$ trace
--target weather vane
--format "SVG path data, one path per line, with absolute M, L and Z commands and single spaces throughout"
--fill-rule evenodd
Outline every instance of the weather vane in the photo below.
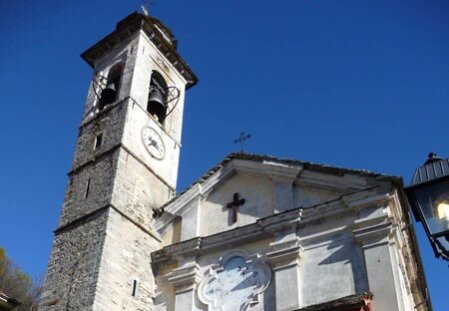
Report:
M 144 15 L 145 15 L 149 16 L 150 6 L 155 3 L 154 2 L 153 0 L 143 0 L 141 4 L 141 9 Z
M 238 138 L 234 140 L 234 144 L 240 143 L 240 147 L 242 154 L 244 151 L 244 142 L 250 138 L 251 138 L 251 134 L 245 133 L 246 132 L 241 132 L 239 138 Z

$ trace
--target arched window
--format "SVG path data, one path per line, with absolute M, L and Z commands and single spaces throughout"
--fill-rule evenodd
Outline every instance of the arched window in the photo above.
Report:
M 166 117 L 167 111 L 167 84 L 161 74 L 157 71 L 153 71 L 151 77 L 147 107 L 147 111 L 161 123 L 163 123 Z
M 100 110 L 104 108 L 107 104 L 113 103 L 117 98 L 118 91 L 120 87 L 121 80 L 123 68 L 123 63 L 120 62 L 111 67 L 108 73 L 106 80 L 106 86 L 103 90 L 101 94 L 99 106 Z

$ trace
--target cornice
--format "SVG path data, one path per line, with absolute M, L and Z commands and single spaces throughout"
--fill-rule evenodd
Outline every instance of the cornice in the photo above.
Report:
M 353 177 L 345 175 L 333 175 L 326 173 L 313 171 L 306 168 L 295 182 L 296 184 L 301 185 L 334 191 L 338 192 L 356 190 L 365 188 L 369 186 L 364 178 L 358 177 Z
M 360 206 L 354 203 L 358 201 L 351 201 L 351 196 L 359 199 L 362 192 L 366 195 L 370 194 L 377 188 L 375 186 L 343 195 L 338 198 L 312 206 L 305 208 L 296 208 L 262 218 L 251 224 L 243 226 L 230 230 L 203 237 L 198 237 L 167 246 L 160 250 L 153 253 L 153 261 L 160 262 L 169 260 L 179 256 L 182 257 L 196 255 L 212 250 L 231 245 L 235 246 L 244 242 L 248 242 L 272 237 L 286 231 L 296 230 L 313 222 L 348 213 L 353 213 L 359 209 L 364 208 L 367 201 L 359 200 Z M 326 231 L 304 239 L 300 242 L 310 245 L 326 236 L 345 231 L 352 230 L 357 239 L 363 243 L 377 234 L 386 232 L 386 235 L 390 233 L 391 224 L 388 220 L 388 216 L 386 214 L 379 217 L 370 217 L 357 219 L 351 227 L 346 227 L 342 226 L 332 231 Z M 377 195 L 374 200 L 370 200 L 370 204 L 380 203 L 386 200 L 387 194 Z M 200 191 L 200 188 L 192 190 L 191 196 L 196 191 Z M 347 202 L 353 202 L 349 209 Z
M 183 77 L 187 82 L 187 89 L 198 83 L 198 79 L 192 70 L 179 54 L 174 46 L 166 40 L 159 30 L 155 26 L 152 18 L 135 12 L 119 22 L 118 27 L 111 33 L 102 39 L 93 46 L 81 54 L 81 56 L 90 66 L 94 67 L 96 61 L 104 56 L 109 51 L 135 33 L 141 31 L 145 32 L 154 45 Z
M 259 175 L 266 175 L 276 180 L 279 179 L 285 180 L 289 180 L 293 181 L 303 170 L 302 166 L 298 165 L 290 165 L 282 163 L 272 161 L 254 162 L 245 160 L 235 159 L 231 160 L 229 164 L 230 168 L 238 172 L 251 173 Z
M 167 281 L 175 288 L 176 294 L 179 294 L 193 290 L 196 284 L 199 282 L 200 278 L 199 271 L 200 267 L 195 263 L 189 265 L 174 269 L 171 273 L 167 275 Z
M 298 238 L 279 243 L 273 243 L 267 251 L 266 255 L 268 262 L 270 262 L 272 266 L 275 271 L 280 270 L 286 269 L 297 265 L 300 258 L 300 254 L 301 248 L 300 243 Z

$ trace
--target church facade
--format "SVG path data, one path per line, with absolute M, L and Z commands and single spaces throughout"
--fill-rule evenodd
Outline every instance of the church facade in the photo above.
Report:
M 331 310 L 422 311 L 431 310 L 430 303 L 401 178 L 363 171 L 244 153 L 231 154 L 183 192 L 176 194 L 176 182 L 180 152 L 185 92 L 197 83 L 196 76 L 177 51 L 177 42 L 171 31 L 159 19 L 134 12 L 118 23 L 114 31 L 81 55 L 94 69 L 80 127 L 75 154 L 49 263 L 39 310 L 158 310 L 162 311 L 297 310 Z

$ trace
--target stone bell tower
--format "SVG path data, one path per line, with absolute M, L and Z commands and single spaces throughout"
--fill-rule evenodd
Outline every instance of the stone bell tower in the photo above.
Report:
M 180 147 L 185 91 L 197 82 L 196 76 L 177 52 L 177 42 L 172 33 L 164 24 L 155 18 L 143 14 L 133 13 L 118 23 L 115 30 L 81 55 L 94 70 L 81 122 L 73 164 L 68 176 L 68 183 L 59 223 L 56 230 L 39 310 L 152 310 L 154 289 L 154 282 L 151 265 L 151 252 L 160 248 L 160 239 L 153 227 L 153 210 L 169 200 L 175 193 Z

